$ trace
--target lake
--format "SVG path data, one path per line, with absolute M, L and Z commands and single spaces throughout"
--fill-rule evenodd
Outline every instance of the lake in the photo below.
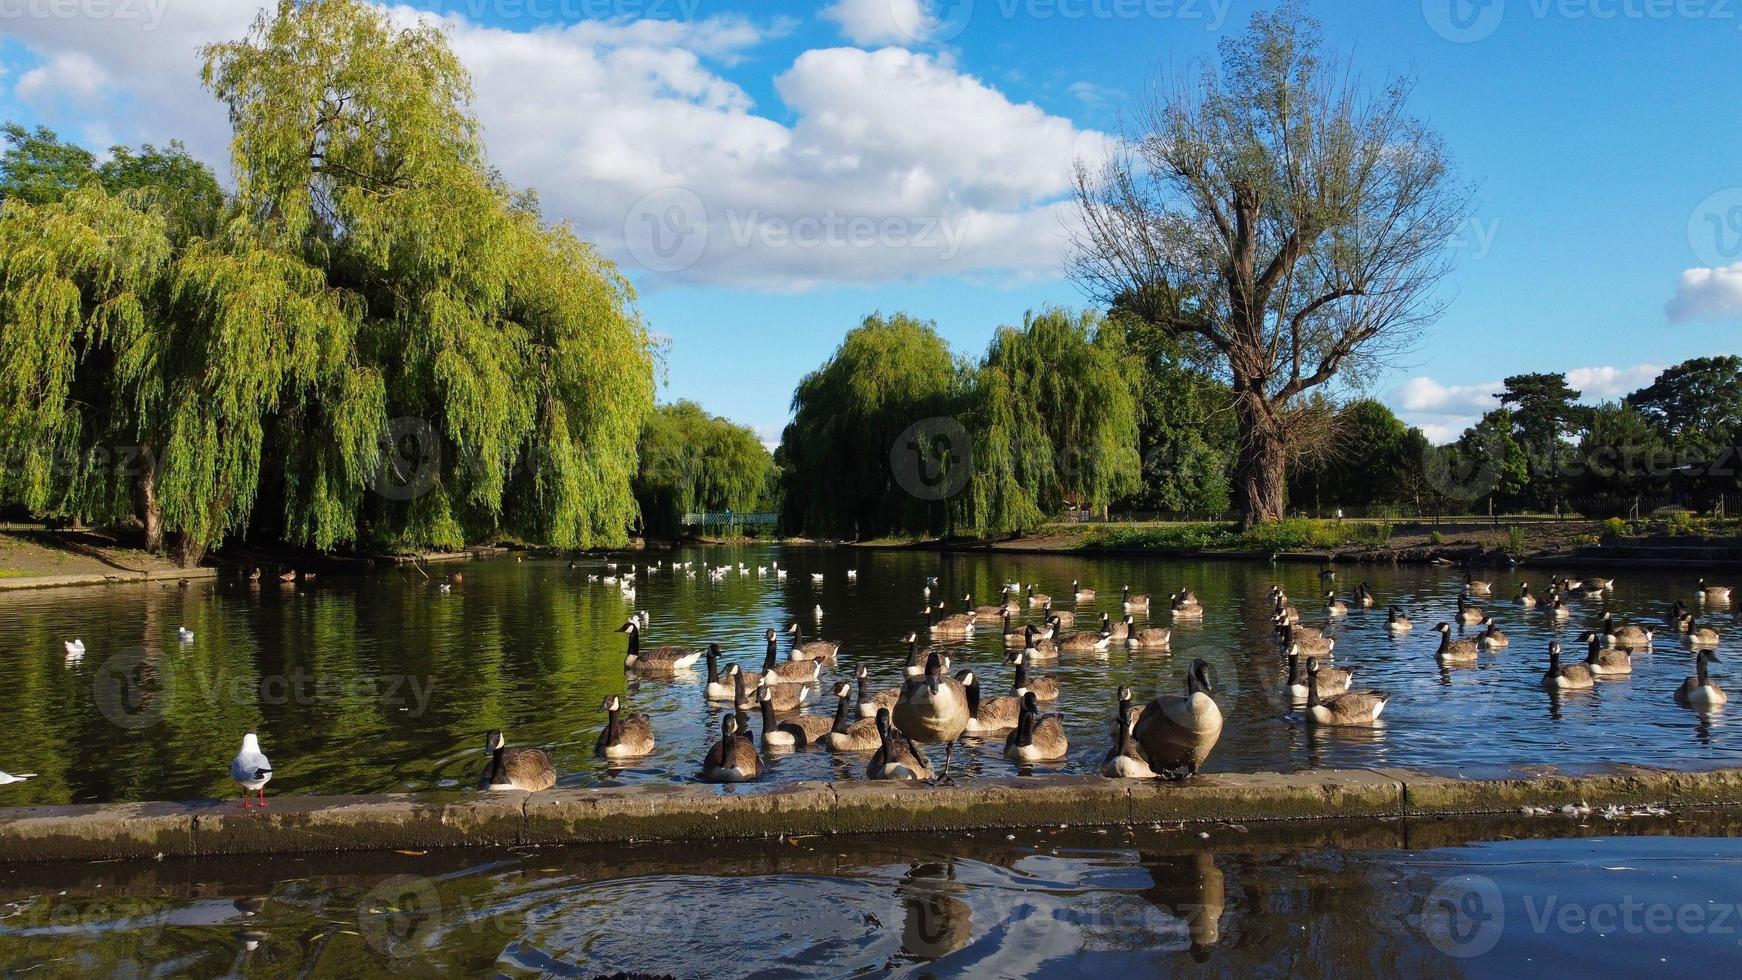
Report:
M 1472 667 L 1443 669 L 1434 662 L 1435 622 L 1452 619 L 1463 571 L 1438 567 L 1345 566 L 1334 584 L 1344 597 L 1365 580 L 1382 607 L 1353 613 L 1334 627 L 1337 665 L 1360 664 L 1360 683 L 1392 695 L 1380 727 L 1325 729 L 1300 725 L 1286 691 L 1284 664 L 1268 628 L 1266 590 L 1280 583 L 1311 622 L 1318 622 L 1319 569 L 1313 565 L 767 546 L 698 548 L 617 559 L 625 569 L 661 560 L 667 568 L 642 572 L 636 600 L 587 576 L 606 576 L 605 558 L 489 560 L 284 584 L 227 576 L 182 588 L 134 585 L 0 595 L 0 717 L 7 725 L 0 770 L 39 773 L 36 779 L 0 788 L 0 805 L 233 797 L 227 769 L 244 731 L 256 730 L 275 768 L 270 794 L 361 793 L 469 786 L 481 770 L 483 732 L 501 727 L 512 743 L 550 750 L 566 785 L 693 780 L 720 715 L 702 699 L 702 670 L 681 679 L 625 682 L 623 622 L 634 609 L 648 612 L 648 645 L 720 643 L 728 660 L 759 666 L 765 629 L 802 621 L 807 635 L 841 642 L 841 656 L 824 680 L 845 679 L 866 664 L 879 690 L 894 685 L 906 652 L 901 635 L 918 626 L 928 576 L 955 610 L 962 592 L 993 605 L 1004 582 L 1032 582 L 1062 598 L 1075 578 L 1100 592 L 1096 602 L 1058 604 L 1086 621 L 1105 609 L 1118 614 L 1120 585 L 1156 595 L 1157 622 L 1166 623 L 1164 595 L 1184 585 L 1197 591 L 1207 611 L 1202 623 L 1178 623 L 1171 651 L 1062 659 L 1039 670 L 1059 678 L 1071 756 L 1042 771 L 1097 772 L 1118 684 L 1131 683 L 1142 697 L 1179 689 L 1186 664 L 1200 656 L 1215 666 L 1226 727 L 1207 772 L 1393 766 L 1480 777 L 1551 767 L 1580 771 L 1625 762 L 1694 769 L 1742 764 L 1742 747 L 1728 715 L 1693 713 L 1671 700 L 1693 660 L 1673 636 L 1637 657 L 1631 678 L 1600 682 L 1595 691 L 1553 696 L 1537 687 L 1550 638 L 1561 639 L 1569 661 L 1583 655 L 1577 635 L 1604 611 L 1657 626 L 1674 597 L 1693 601 L 1696 573 L 1626 572 L 1602 601 L 1575 599 L 1568 624 L 1512 601 L 1522 580 L 1546 594 L 1547 569 L 1494 572 L 1496 599 L 1483 600 L 1513 643 Z M 591 755 L 609 693 L 654 716 L 657 753 L 626 768 L 609 767 Z M 863 779 L 863 758 L 815 751 L 773 758 L 764 779 Z M 989 695 L 1007 693 L 1011 679 L 996 626 L 951 652 L 957 667 L 974 666 Z M 965 742 L 955 761 L 961 779 L 1029 772 L 1004 759 L 1001 739 Z M 1383 629 L 1385 603 L 1404 607 L 1417 622 L 1413 633 L 1394 639 Z M 1727 608 L 1701 617 L 1726 635 L 1736 628 Z M 751 566 L 713 582 L 701 563 Z M 75 636 L 86 643 L 84 658 L 69 663 L 62 644 Z M 753 571 L 775 561 L 790 572 L 784 581 Z M 695 562 L 695 578 L 670 571 L 672 560 Z M 436 582 L 455 570 L 465 578 L 445 593 Z M 1726 684 L 1729 660 L 1714 665 L 1714 678 Z M 832 711 L 826 695 L 811 710 Z

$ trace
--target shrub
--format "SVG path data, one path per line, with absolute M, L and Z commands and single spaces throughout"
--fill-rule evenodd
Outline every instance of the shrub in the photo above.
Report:
M 1514 525 L 1508 529 L 1508 545 L 1507 550 L 1514 556 L 1522 555 L 1527 547 L 1526 535 L 1520 526 Z
M 1444 535 L 1440 531 L 1436 530 L 1430 533 L 1429 540 L 1430 544 L 1436 546 L 1440 546 L 1446 543 Z

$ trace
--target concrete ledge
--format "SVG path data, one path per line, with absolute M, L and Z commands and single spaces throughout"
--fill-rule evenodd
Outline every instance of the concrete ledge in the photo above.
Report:
M 1466 814 L 1519 814 L 1526 807 L 1656 805 L 1671 808 L 1742 806 L 1742 769 L 1687 772 L 1623 767 L 1596 775 L 1548 774 L 1505 780 L 1466 780 L 1399 770 L 1326 770 L 1292 773 L 1212 774 L 1179 783 L 1120 781 L 1088 776 L 979 779 L 948 786 L 848 781 L 722 787 L 672 784 L 494 794 L 441 793 L 330 797 L 277 797 L 266 811 L 242 811 L 236 802 L 151 803 L 0 809 L 0 863 L 228 855 L 647 841 L 685 841 L 801 835 L 1166 823 L 1187 824 L 1385 820 L 1409 822 Z
M 213 579 L 219 574 L 216 567 L 203 566 L 194 568 L 150 571 L 133 571 L 118 569 L 103 573 L 84 573 L 60 575 L 26 576 L 0 578 L 0 592 L 20 591 L 55 588 L 176 582 L 185 579 L 191 581 Z

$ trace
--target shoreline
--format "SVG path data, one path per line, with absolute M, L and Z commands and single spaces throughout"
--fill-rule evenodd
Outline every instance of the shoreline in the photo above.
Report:
M 658 841 L 674 842 L 821 835 L 1147 824 L 1300 823 L 1369 819 L 1408 821 L 1487 815 L 1555 815 L 1565 807 L 1643 807 L 1684 810 L 1742 806 L 1742 768 L 1687 772 L 1622 765 L 1609 772 L 1587 775 L 1546 774 L 1512 779 L 1468 780 L 1397 769 L 1312 770 L 1294 773 L 1207 774 L 1179 783 L 1116 780 L 1095 776 L 1010 777 L 937 787 L 904 782 L 811 782 L 723 787 L 698 784 L 558 789 L 537 793 L 447 793 L 278 797 L 263 811 L 242 811 L 237 800 L 0 808 L 0 864 L 71 860 L 95 860 Z

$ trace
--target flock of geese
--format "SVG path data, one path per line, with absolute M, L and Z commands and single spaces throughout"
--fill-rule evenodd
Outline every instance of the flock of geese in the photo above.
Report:
M 1064 760 L 1070 745 L 1060 714 L 1047 711 L 1061 697 L 1058 680 L 1030 670 L 1069 656 L 1102 654 L 1116 645 L 1135 651 L 1167 651 L 1173 639 L 1170 628 L 1136 625 L 1135 616 L 1150 618 L 1151 596 L 1121 589 L 1118 619 L 1103 611 L 1092 629 L 1076 629 L 1077 612 L 1055 610 L 1053 597 L 1017 584 L 1006 586 L 999 604 L 978 606 L 965 594 L 959 612 L 932 600 L 937 578 L 925 580 L 924 628 L 905 635 L 908 654 L 899 685 L 874 691 L 868 668 L 825 684 L 825 674 L 836 665 L 840 644 L 806 637 L 799 621 L 787 625 L 784 659 L 780 632 L 768 628 L 759 671 L 721 662 L 720 646 L 643 646 L 649 614 L 636 612 L 618 630 L 628 641 L 623 663 L 626 676 L 682 681 L 702 665 L 705 701 L 730 706 L 698 768 L 702 782 L 751 783 L 763 776 L 766 755 L 818 748 L 867 756 L 866 778 L 947 783 L 956 745 L 965 736 L 1005 736 L 1003 755 L 1022 765 Z M 1120 686 L 1100 771 L 1109 778 L 1178 779 L 1198 773 L 1224 728 L 1212 666 L 1195 658 L 1184 672 L 1181 689 L 1136 705 L 1132 688 Z M 1376 609 L 1379 599 L 1363 582 L 1346 599 L 1327 589 L 1319 625 L 1308 625 L 1280 585 L 1268 590 L 1269 607 L 1290 695 L 1306 724 L 1359 726 L 1377 723 L 1390 698 L 1384 691 L 1355 687 L 1359 666 L 1335 666 L 1332 626 L 1358 609 Z M 1553 691 L 1579 690 L 1632 675 L 1634 654 L 1651 648 L 1663 630 L 1617 621 L 1606 611 L 1580 636 L 1587 653 L 1581 662 L 1563 662 L 1560 642 L 1550 642 L 1541 687 Z M 1678 598 L 1665 615 L 1664 627 L 1693 651 L 1693 673 L 1673 692 L 1676 703 L 1703 711 L 1723 706 L 1728 696 L 1709 676 L 1721 636 L 1693 611 L 1728 604 L 1732 589 L 1698 581 L 1692 607 Z M 1437 623 L 1436 660 L 1443 666 L 1470 665 L 1511 642 L 1480 603 L 1494 598 L 1494 585 L 1466 575 L 1450 621 Z M 539 748 L 509 746 L 502 730 L 485 735 L 486 765 L 476 784 L 480 790 L 539 792 L 555 786 L 558 774 L 548 754 Z M 595 756 L 614 761 L 647 758 L 657 745 L 653 717 L 625 710 L 623 695 L 612 694 L 601 705 L 607 720 L 595 743 Z M 988 627 L 998 629 L 1014 677 L 1008 693 L 988 696 L 975 669 L 954 669 L 950 653 Z M 1515 605 L 1546 614 L 1557 626 L 1571 618 L 1568 598 L 1600 599 L 1615 588 L 1613 580 L 1558 578 L 1541 598 L 1521 584 Z M 247 809 L 253 793 L 262 808 L 272 769 L 254 733 L 247 733 L 230 770 Z M 1175 622 L 1201 622 L 1204 604 L 1184 587 L 1166 598 L 1166 610 Z M 1383 627 L 1395 637 L 1415 627 L 1405 610 L 1388 604 Z M 825 687 L 836 700 L 832 713 L 804 714 L 805 705 Z M 636 571 L 588 578 L 632 592 Z M 1094 604 L 1098 594 L 1073 580 L 1068 597 L 1072 605 Z M 704 566 L 703 575 L 751 574 L 749 566 Z M 943 768 L 935 773 L 925 746 L 945 745 Z M 671 574 L 695 576 L 693 563 L 672 562 Z M 784 568 L 758 566 L 754 574 L 786 577 Z M 32 778 L 0 772 L 0 786 Z

